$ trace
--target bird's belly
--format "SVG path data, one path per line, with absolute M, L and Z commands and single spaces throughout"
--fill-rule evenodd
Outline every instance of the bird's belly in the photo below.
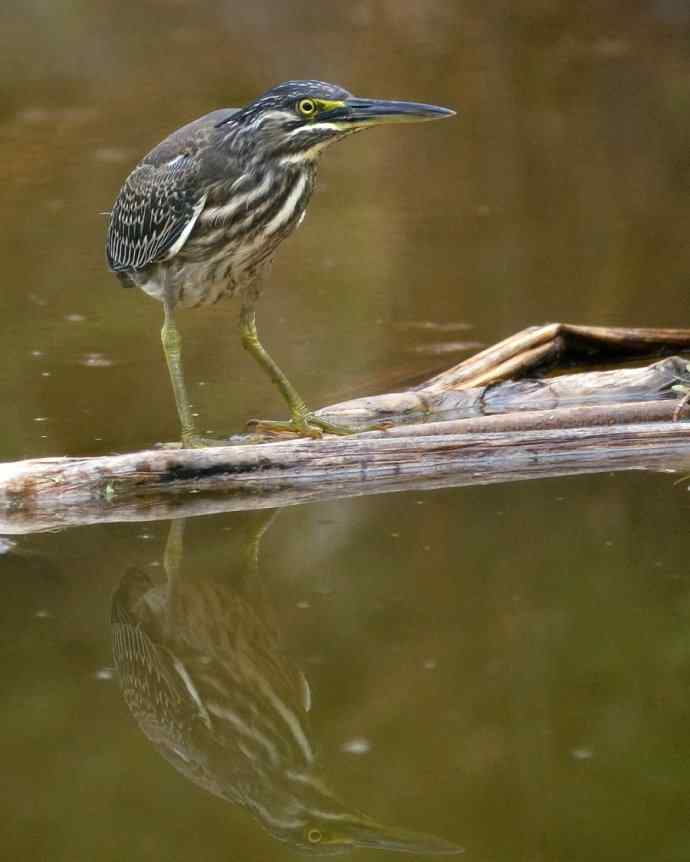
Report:
M 232 296 L 235 291 L 233 282 L 227 277 L 218 277 L 218 274 L 207 273 L 204 277 L 203 273 L 190 272 L 179 286 L 177 293 L 177 301 L 184 309 L 213 304 L 225 296 Z
M 231 271 L 231 261 L 226 257 L 209 261 L 177 261 L 159 265 L 147 272 L 145 276 L 137 279 L 138 284 L 147 294 L 160 301 L 169 296 L 176 305 L 188 308 L 215 303 L 224 296 L 232 296 L 236 289 L 236 282 Z
M 193 260 L 180 261 L 178 270 L 175 275 L 176 291 L 180 304 L 187 307 L 213 303 L 226 296 L 231 297 L 237 294 L 258 294 L 259 284 L 268 268 L 278 243 L 257 233 L 239 240 L 220 242 L 203 261 Z M 188 251 L 196 258 L 196 251 L 193 247 Z
M 162 301 L 167 295 L 182 307 L 189 308 L 212 304 L 224 297 L 233 297 L 236 293 L 258 296 L 259 286 L 280 241 L 280 236 L 268 236 L 262 231 L 256 231 L 239 239 L 229 237 L 221 228 L 210 235 L 198 239 L 194 236 L 172 260 L 163 261 L 135 280 L 148 295 Z

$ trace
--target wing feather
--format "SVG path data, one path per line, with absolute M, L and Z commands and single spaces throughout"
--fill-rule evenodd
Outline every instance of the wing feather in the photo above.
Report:
M 195 189 L 196 162 L 184 153 L 166 163 L 156 165 L 144 161 L 129 175 L 113 207 L 107 240 L 107 254 L 110 267 L 114 272 L 128 272 L 142 270 L 151 264 L 177 254 L 185 243 L 205 203 L 205 196 Z

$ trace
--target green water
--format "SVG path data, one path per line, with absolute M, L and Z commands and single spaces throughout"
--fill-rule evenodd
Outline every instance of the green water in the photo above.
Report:
M 373 2 L 210 2 L 9 2 L 0 9 L 0 244 L 4 275 L 0 293 L 2 461 L 44 455 L 131 451 L 176 436 L 176 416 L 159 343 L 161 307 L 140 293 L 122 290 L 104 263 L 105 218 L 125 174 L 169 130 L 217 106 L 242 104 L 281 79 L 315 76 L 342 84 L 361 96 L 410 99 L 454 106 L 459 116 L 445 123 L 364 133 L 326 154 L 313 204 L 299 233 L 281 249 L 257 313 L 264 341 L 314 407 L 393 386 L 395 381 L 465 357 L 463 342 L 487 344 L 546 319 L 608 325 L 685 326 L 690 258 L 688 197 L 690 125 L 690 16 L 685 2 Z M 200 744 L 179 750 L 223 791 L 214 795 L 166 761 L 123 697 L 112 651 L 114 598 L 136 571 L 151 588 L 158 614 L 182 607 L 170 631 L 147 632 L 174 664 L 174 638 L 197 639 L 180 662 L 205 656 L 198 635 L 255 631 L 245 652 L 279 691 L 279 677 L 294 680 L 283 701 L 298 720 L 321 782 L 346 806 L 385 824 L 462 845 L 467 859 L 489 861 L 689 859 L 690 582 L 687 570 L 688 489 L 667 474 L 628 473 L 363 498 L 285 509 L 262 535 L 258 571 L 248 551 L 259 515 L 238 512 L 187 521 L 181 560 L 163 565 L 169 523 L 118 524 L 8 537 L 0 545 L 0 732 L 2 759 L 0 834 L 3 859 L 287 860 L 295 857 L 289 842 L 275 840 L 239 797 L 238 762 Z M 179 316 L 189 385 L 202 430 L 237 432 L 250 416 L 282 416 L 281 402 L 238 344 L 236 306 L 232 302 Z M 263 785 L 263 807 L 275 806 L 282 760 Z M 296 736 L 278 722 L 274 745 L 294 748 Z M 356 850 L 358 859 L 402 858 L 389 849 Z

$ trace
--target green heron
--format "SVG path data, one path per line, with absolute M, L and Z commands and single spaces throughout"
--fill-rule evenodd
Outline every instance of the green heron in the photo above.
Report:
M 349 135 L 380 124 L 419 122 L 452 116 L 453 110 L 412 102 L 359 99 L 338 86 L 318 81 L 289 81 L 273 88 L 243 109 L 218 109 L 175 131 L 145 156 L 124 183 L 112 211 L 107 238 L 107 255 L 110 268 L 126 286 L 137 286 L 164 303 L 162 341 L 177 406 L 184 447 L 208 444 L 196 432 L 183 378 L 180 342 L 174 319 L 175 306 L 192 307 L 213 303 L 225 296 L 238 296 L 241 302 L 240 325 L 242 343 L 278 387 L 292 414 L 289 423 L 261 423 L 266 427 L 316 437 L 326 433 L 352 433 L 355 429 L 332 425 L 311 414 L 299 394 L 259 341 L 255 321 L 255 305 L 277 246 L 300 225 L 315 184 L 317 161 L 325 147 Z
M 181 565 L 183 521 L 172 522 L 165 557 L 166 581 L 156 583 L 148 573 L 134 568 L 125 574 L 112 600 L 113 653 L 125 701 L 144 734 L 175 769 L 205 791 L 243 808 L 275 838 L 298 849 L 327 854 L 359 847 L 441 854 L 460 852 L 461 848 L 442 839 L 382 825 L 364 813 L 343 803 L 328 785 L 319 767 L 309 728 L 310 690 L 306 677 L 290 657 L 282 641 L 275 608 L 263 577 L 258 576 L 258 547 L 274 513 L 243 512 L 236 515 L 232 533 L 241 546 L 227 556 L 234 560 L 231 572 L 212 574 L 200 566 L 186 573 Z

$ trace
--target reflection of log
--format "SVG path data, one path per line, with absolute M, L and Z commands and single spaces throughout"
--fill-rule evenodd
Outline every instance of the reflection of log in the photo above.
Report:
M 88 458 L 46 458 L 0 465 L 0 532 L 22 532 L 70 524 L 117 520 L 141 520 L 225 510 L 278 506 L 368 493 L 493 482 L 614 469 L 671 469 L 690 459 L 690 425 L 671 422 L 677 398 L 671 388 L 686 371 L 686 362 L 674 356 L 647 367 L 566 375 L 554 378 L 496 382 L 561 360 L 582 362 L 690 347 L 690 331 L 585 329 L 555 325 L 524 331 L 412 390 L 351 401 L 319 411 L 330 418 L 367 422 L 395 418 L 396 426 L 351 437 L 316 440 L 283 439 L 257 443 L 250 438 L 237 438 L 237 445 L 200 450 L 161 449 L 125 455 Z M 188 496 L 189 492 L 233 491 L 232 497 Z

